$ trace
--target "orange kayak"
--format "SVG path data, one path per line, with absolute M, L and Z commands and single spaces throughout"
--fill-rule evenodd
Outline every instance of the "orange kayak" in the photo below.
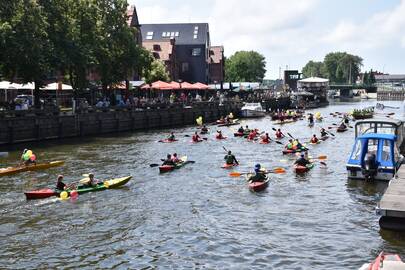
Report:
M 24 166 L 13 167 L 1 168 L 0 171 L 0 176 L 4 176 L 18 173 L 28 171 L 32 171 L 48 169 L 48 168 L 60 166 L 64 164 L 64 161 L 50 161 L 52 162 L 45 163 L 31 164 L 27 166 L 23 165 Z

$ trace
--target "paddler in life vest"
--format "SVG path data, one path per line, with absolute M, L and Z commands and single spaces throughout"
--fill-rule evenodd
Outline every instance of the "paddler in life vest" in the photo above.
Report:
M 289 139 L 289 141 L 287 145 L 286 144 L 285 149 L 289 150 L 293 150 L 294 146 L 293 141 L 292 139 Z
M 63 182 L 63 177 L 64 179 L 63 175 L 59 175 L 57 178 L 56 189 L 62 191 L 66 189 L 67 187 L 68 186 L 64 183 Z
M 195 142 L 200 142 L 201 141 L 201 137 L 198 135 L 197 130 L 194 135 L 192 137 L 192 141 Z
M 173 132 L 171 132 L 170 136 L 166 139 L 169 141 L 175 141 L 175 136 Z
M 173 163 L 182 163 L 183 161 L 182 160 L 178 158 L 177 153 L 175 153 L 172 155 L 172 159 Z
M 278 129 L 275 134 L 276 138 L 280 139 L 286 136 L 281 132 L 281 129 Z
M 233 155 L 231 151 L 228 151 L 228 154 L 224 157 L 224 161 L 225 160 L 227 165 L 235 165 L 233 164 L 239 165 L 238 161 L 237 161 L 235 156 Z
M 250 130 L 247 124 L 245 127 L 244 133 L 246 134 L 250 133 Z
M 328 134 L 324 128 L 322 128 L 320 132 L 321 132 L 321 137 L 325 137 L 329 135 Z
M 301 166 L 305 166 L 309 164 L 311 164 L 311 162 L 305 158 L 305 154 L 303 153 L 301 153 L 300 158 L 297 159 L 294 164 Z
M 242 126 L 238 129 L 238 133 L 243 134 L 245 130 L 244 131 L 243 126 Z
M 346 124 L 348 124 L 350 120 L 349 119 L 347 115 L 348 114 L 344 114 L 343 118 L 343 122 Z
M 315 144 L 319 142 L 319 140 L 316 135 L 317 134 L 314 134 L 310 141 L 311 143 Z
M 88 179 L 86 183 L 83 185 L 87 187 L 92 187 L 98 184 L 98 181 L 94 179 L 94 174 L 92 173 L 90 173 L 88 177 Z
M 312 113 L 309 113 L 308 120 L 310 125 L 314 124 L 314 117 Z
M 172 159 L 172 156 L 169 154 L 167 154 L 167 158 L 163 161 L 162 166 L 167 165 L 171 166 L 175 166 L 175 164 Z
M 222 134 L 222 131 L 218 130 L 217 132 L 216 139 L 225 139 Z
M 264 133 L 266 134 L 262 136 L 262 143 L 270 143 L 270 138 L 268 133 Z
M 298 150 L 303 148 L 303 146 L 299 141 L 297 138 L 293 144 L 294 145 L 293 148 L 294 150 Z
M 247 138 L 247 140 L 252 141 L 256 138 L 257 134 L 256 130 L 252 130 L 249 134 Z
M 249 178 L 249 182 L 253 183 L 254 182 L 264 182 L 266 180 L 266 176 L 264 172 L 262 171 L 261 170 L 261 166 L 260 164 L 256 164 L 254 169 L 255 173 L 254 175 Z

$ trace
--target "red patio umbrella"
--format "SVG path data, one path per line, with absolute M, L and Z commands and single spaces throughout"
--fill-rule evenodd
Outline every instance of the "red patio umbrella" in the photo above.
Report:
M 173 89 L 172 85 L 168 83 L 161 81 L 157 81 L 153 83 L 152 84 L 151 88 L 161 90 L 169 90 Z
M 183 88 L 181 84 L 180 86 L 180 83 L 173 81 L 169 83 L 172 87 L 173 90 L 177 90 L 181 88 Z
M 182 84 L 181 82 L 181 88 L 183 89 L 196 90 L 200 90 L 194 86 L 194 85 L 187 82 L 183 82 Z
M 199 82 L 192 85 L 196 88 L 193 89 L 203 90 L 205 90 L 209 89 L 208 85 L 201 83 L 199 83 Z
M 151 88 L 150 84 L 146 84 L 142 86 L 141 85 L 141 89 L 145 90 L 149 90 Z

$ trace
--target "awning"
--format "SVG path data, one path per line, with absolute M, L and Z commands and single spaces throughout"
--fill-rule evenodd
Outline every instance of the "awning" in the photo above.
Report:
M 20 89 L 21 84 L 12 83 L 8 81 L 1 81 L 0 84 L 0 89 L 6 89 L 4 90 L 15 89 Z
M 70 85 L 64 84 L 55 83 L 51 83 L 47 85 L 43 88 L 40 89 L 43 90 L 60 90 L 58 89 L 65 90 L 73 90 L 73 89 Z

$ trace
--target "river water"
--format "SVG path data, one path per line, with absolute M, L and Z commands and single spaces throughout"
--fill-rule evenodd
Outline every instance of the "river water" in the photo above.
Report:
M 366 184 L 346 179 L 345 164 L 354 142 L 353 129 L 319 145 L 311 147 L 310 156 L 328 155 L 327 166 L 318 165 L 306 175 L 297 177 L 290 167 L 294 159 L 281 155 L 282 146 L 277 144 L 261 145 L 233 137 L 233 128 L 222 128 L 224 134 L 230 137 L 225 141 L 215 141 L 213 132 L 208 135 L 209 140 L 199 144 L 192 144 L 185 134 L 192 134 L 194 127 L 174 130 L 181 141 L 171 144 L 163 144 L 155 142 L 167 136 L 168 130 L 58 142 L 52 142 L 30 145 L 40 160 L 66 160 L 65 166 L 37 172 L 27 172 L 12 176 L 2 177 L 0 183 L 0 269 L 52 269 L 56 268 L 107 269 L 356 269 L 364 263 L 373 259 L 382 250 L 405 255 L 405 235 L 380 230 L 375 208 L 385 188 L 384 184 Z M 26 201 L 23 191 L 54 185 L 57 174 L 64 174 L 66 182 L 78 180 L 83 173 L 94 172 L 99 179 L 130 175 L 134 178 L 125 186 L 119 189 L 81 195 L 76 201 L 60 201 L 54 198 L 37 201 Z M 257 162 L 268 168 L 281 166 L 288 169 L 285 175 L 272 175 L 269 187 L 265 192 L 256 194 L 249 191 L 244 178 L 230 178 L 227 171 L 220 168 L 225 154 L 222 146 L 234 151 L 241 164 L 236 171 L 249 171 Z M 329 116 L 329 112 L 342 112 L 374 105 L 375 101 L 339 103 L 319 110 L 326 119 L 312 128 L 308 128 L 305 121 L 283 125 L 282 130 L 300 138 L 308 138 L 322 127 L 332 126 L 340 119 Z M 149 167 L 149 163 L 157 163 L 168 154 L 175 152 L 197 162 L 171 173 L 159 175 L 158 169 Z M 268 117 L 258 120 L 244 120 L 242 124 L 270 131 L 274 126 Z M 1 167 L 15 164 L 24 145 L 13 149 L 8 158 L 0 159 Z M 397 101 L 385 105 L 401 106 Z M 403 111 L 394 110 L 401 118 Z

